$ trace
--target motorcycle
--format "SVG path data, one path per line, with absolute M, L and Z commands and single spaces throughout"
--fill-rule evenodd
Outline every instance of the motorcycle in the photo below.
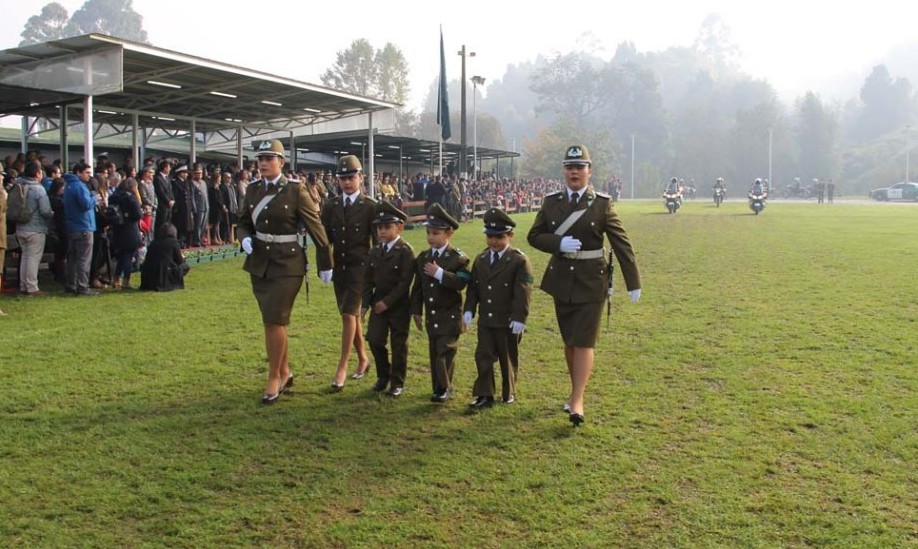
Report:
M 678 210 L 681 205 L 682 201 L 681 195 L 677 192 L 664 192 L 663 196 L 665 203 L 667 209 L 670 214 L 674 214 Z
M 766 194 L 755 194 L 749 193 L 749 206 L 752 211 L 757 215 L 764 210 L 766 203 Z
M 810 188 L 805 186 L 800 186 L 798 183 L 793 185 L 788 185 L 784 190 L 782 196 L 786 199 L 794 198 L 807 199 L 811 198 L 813 194 Z
M 714 188 L 714 202 L 718 208 L 725 198 L 725 189 L 721 188 Z

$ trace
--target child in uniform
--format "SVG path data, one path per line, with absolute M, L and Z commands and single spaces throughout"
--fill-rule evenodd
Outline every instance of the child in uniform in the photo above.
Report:
M 462 292 L 470 277 L 468 270 L 469 258 L 460 250 L 451 246 L 450 239 L 460 224 L 438 204 L 434 203 L 428 210 L 425 224 L 429 249 L 419 254 L 415 262 L 415 278 L 411 293 L 411 313 L 418 329 L 422 329 L 422 316 L 426 310 L 426 329 L 428 337 L 431 375 L 433 394 L 430 401 L 439 403 L 446 402 L 452 394 L 452 381 L 459 334 L 463 331 L 462 312 Z

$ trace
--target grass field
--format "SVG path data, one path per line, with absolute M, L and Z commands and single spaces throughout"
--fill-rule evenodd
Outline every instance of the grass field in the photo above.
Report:
M 560 409 L 569 387 L 550 299 L 537 290 L 523 345 L 518 402 L 471 415 L 466 412 L 474 376 L 474 331 L 462 337 L 456 376 L 460 396 L 443 406 L 431 404 L 425 338 L 412 328 L 407 394 L 395 401 L 370 392 L 371 376 L 330 393 L 341 329 L 331 290 L 311 275 L 309 305 L 301 293 L 292 322 L 290 356 L 296 378 L 295 391 L 270 408 L 259 405 L 266 374 L 262 327 L 240 258 L 193 266 L 185 291 L 164 294 L 124 293 L 93 297 L 3 298 L 0 407 L 0 545 L 7 547 L 379 547 L 918 547 L 918 210 L 915 206 L 773 203 L 757 218 L 739 201 L 721 207 L 699 200 L 668 216 L 661 202 L 624 202 L 619 209 L 637 251 L 643 277 L 643 298 L 631 305 L 617 277 L 611 328 L 602 333 L 582 427 L 574 431 Z M 515 241 L 532 259 L 538 280 L 548 260 L 524 241 L 534 214 L 523 214 Z M 454 241 L 470 254 L 484 248 L 478 221 L 463 225 Z M 404 233 L 417 250 L 423 247 L 422 231 Z

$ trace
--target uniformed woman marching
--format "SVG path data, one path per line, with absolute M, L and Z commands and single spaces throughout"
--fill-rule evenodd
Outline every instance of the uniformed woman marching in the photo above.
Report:
M 598 335 L 603 305 L 612 288 L 609 284 L 611 265 L 603 242 L 607 238 L 619 264 L 632 302 L 636 302 L 640 296 L 641 281 L 631 244 L 609 196 L 595 191 L 589 184 L 592 173 L 590 156 L 586 146 L 576 145 L 567 148 L 563 161 L 566 189 L 547 195 L 528 235 L 528 242 L 537 249 L 552 254 L 540 288 L 554 298 L 556 316 L 564 342 L 565 358 L 571 380 L 571 394 L 564 407 L 572 424 L 577 426 L 584 422 L 584 392 L 594 365 L 594 348 Z
M 265 141 L 257 152 L 258 167 L 262 178 L 248 186 L 241 211 L 237 232 L 243 249 L 247 255 L 243 267 L 250 275 L 253 291 L 262 314 L 269 367 L 268 380 L 261 403 L 271 404 L 277 401 L 280 394 L 294 383 L 288 359 L 287 327 L 295 300 L 306 274 L 306 254 L 296 232 L 303 225 L 315 244 L 318 271 L 330 270 L 332 263 L 327 236 L 312 199 L 303 183 L 288 180 L 281 174 L 285 161 L 283 145 L 277 140 Z

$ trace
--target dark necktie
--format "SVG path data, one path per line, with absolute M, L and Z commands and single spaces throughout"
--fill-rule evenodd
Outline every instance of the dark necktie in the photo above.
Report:
M 491 255 L 491 260 L 490 264 L 492 267 L 497 264 L 497 263 L 499 259 L 499 253 L 497 252 L 493 252 L 492 250 Z
M 435 250 L 432 255 L 432 260 L 435 261 L 439 258 L 439 254 L 440 255 L 438 250 Z
M 575 206 L 575 208 L 578 203 L 579 195 L 579 193 L 575 192 L 571 194 L 570 205 Z
M 344 203 L 344 208 L 348 208 L 351 204 L 351 199 L 348 195 L 347 197 L 346 195 Z

